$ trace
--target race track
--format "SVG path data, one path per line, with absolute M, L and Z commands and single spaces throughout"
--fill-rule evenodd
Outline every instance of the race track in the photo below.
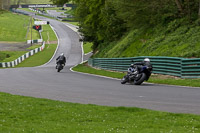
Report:
M 185 113 L 200 114 L 200 88 L 184 87 L 170 86 L 151 84 L 145 83 L 140 86 L 130 85 L 131 84 L 121 85 L 119 80 L 113 79 L 78 73 L 70 71 L 70 68 L 75 65 L 82 62 L 82 49 L 78 34 L 71 29 L 63 23 L 52 19 L 47 19 L 55 30 L 58 36 L 59 40 L 59 46 L 55 55 L 50 62 L 44 65 L 38 67 L 26 68 L 16 68 L 0 69 L 0 91 L 13 94 L 27 96 L 57 100 L 76 103 L 91 104 L 114 106 L 119 106 L 138 107 L 150 109 L 163 111 Z M 67 57 L 67 64 L 65 68 L 59 73 L 56 72 L 55 65 L 55 59 L 62 51 Z M 43 20 L 47 18 L 36 16 Z

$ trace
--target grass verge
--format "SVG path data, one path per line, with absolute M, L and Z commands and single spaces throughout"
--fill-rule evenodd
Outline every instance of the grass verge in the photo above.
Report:
M 172 85 L 187 86 L 196 87 L 200 87 L 200 79 L 183 79 L 175 77 L 163 75 L 159 75 L 153 74 L 152 75 L 148 81 L 148 82 L 152 83 L 163 84 Z M 104 70 L 96 69 L 93 68 L 88 66 L 87 63 L 83 63 L 85 64 L 80 64 L 72 69 L 75 71 L 77 71 L 87 73 L 99 75 L 115 78 L 121 79 L 126 73 L 114 72 Z
M 88 104 L 86 105 L 73 103 L 69 103 L 44 99 L 35 98 L 20 96 L 12 95 L 4 93 L 0 93 L 0 106 L 1 104 L 0 113 L 0 128 L 1 132 L 46 132 L 61 133 L 68 132 L 73 133 L 82 132 L 93 133 L 114 132 L 129 133 L 133 132 L 142 133 L 159 133 L 163 132 L 190 133 L 192 132 L 195 133 L 200 131 L 200 115 L 184 114 L 179 114 L 155 111 L 137 108 L 129 107 L 112 107 L 92 105 Z
M 54 53 L 56 48 L 57 48 L 57 44 L 46 44 L 45 49 L 41 52 L 36 53 L 34 56 L 32 56 L 25 60 L 23 62 L 16 66 L 17 67 L 30 67 L 39 66 L 44 64 L 50 60 Z
M 54 32 L 49 25 L 43 25 L 42 28 L 43 28 L 42 35 L 44 41 L 48 41 L 46 40 L 51 41 L 57 41 L 57 38 Z
M 24 42 L 26 41 L 26 37 L 27 29 L 29 25 L 30 17 L 28 16 L 16 14 L 8 12 L 4 12 L 3 14 L 0 14 L 0 39 L 1 41 L 18 42 Z
M 0 62 L 8 62 L 12 61 L 16 59 L 27 52 L 28 51 L 0 51 Z

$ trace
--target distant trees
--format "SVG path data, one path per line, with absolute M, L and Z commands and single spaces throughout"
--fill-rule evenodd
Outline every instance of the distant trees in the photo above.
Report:
M 113 42 L 118 39 L 126 33 L 126 31 L 140 27 L 153 27 L 159 24 L 166 25 L 175 19 L 183 18 L 187 18 L 188 22 L 193 22 L 199 18 L 200 18 L 200 0 L 72 0 L 76 5 L 76 9 L 75 14 L 76 18 L 80 23 L 80 31 L 84 36 L 85 41 L 92 41 L 94 44 L 94 49 L 98 47 L 100 44 Z M 50 0 L 55 4 L 63 4 L 71 0 Z
M 11 0 L 0 0 L 0 10 L 5 10 L 9 9 L 11 2 Z
M 0 10 L 8 10 L 10 7 L 10 5 L 18 5 L 22 3 L 28 3 L 29 0 L 0 0 Z
M 72 0 L 49 0 L 52 2 L 57 5 L 63 5 L 68 2 Z

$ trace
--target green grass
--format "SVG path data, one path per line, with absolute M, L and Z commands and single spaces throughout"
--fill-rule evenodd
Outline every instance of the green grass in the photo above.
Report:
M 56 47 L 57 49 L 57 44 L 46 44 L 46 45 L 45 49 L 41 52 L 36 53 L 35 55 L 28 58 L 18 65 L 15 67 L 32 67 L 42 65 L 49 61 L 53 55 L 55 51 Z
M 53 41 L 57 41 L 57 38 L 54 32 L 49 25 L 43 25 L 42 28 L 43 28 L 42 35 L 44 41 L 48 41 L 46 40 Z
M 28 12 L 35 12 L 31 10 L 29 8 L 21 8 L 20 10 L 28 11 Z M 19 9 L 18 9 L 19 10 Z
M 14 14 L 10 12 L 5 12 L 4 14 L 0 14 L 0 22 L 1 20 L 0 27 L 0 41 L 17 42 L 26 42 L 27 40 L 31 40 L 31 29 L 29 29 L 29 31 L 28 36 L 26 36 L 30 22 L 30 17 L 24 15 Z M 32 39 L 35 40 L 40 38 L 38 31 L 32 29 Z M 32 20 L 32 24 L 34 25 L 34 20 Z
M 13 95 L 4 93 L 0 93 L 0 131 L 5 133 L 12 132 L 18 133 L 25 132 L 31 132 L 66 133 L 74 133 L 81 132 L 92 133 L 96 132 L 97 133 L 110 132 L 117 133 L 115 132 L 128 133 L 168 133 L 172 132 L 179 133 L 196 133 L 200 131 L 200 115 L 183 114 L 179 114 L 155 111 L 131 107 L 114 107 L 100 106 L 87 104 L 87 105 L 57 101 Z
M 92 49 L 93 43 L 90 43 L 88 42 L 83 44 L 84 53 L 86 54 L 92 51 Z
M 156 75 L 152 74 L 149 80 L 148 81 L 148 82 L 153 83 L 161 84 L 174 85 L 187 86 L 196 87 L 200 87 L 200 79 L 183 79 L 175 77 L 163 75 Z M 105 70 L 95 69 L 91 67 L 89 67 L 85 62 L 84 64 L 80 64 L 72 69 L 75 71 L 77 71 L 87 73 L 99 75 L 104 76 L 115 78 L 121 79 L 126 73 L 116 72 L 107 71 Z
M 13 61 L 24 54 L 28 52 L 26 51 L 0 51 L 0 57 L 1 55 L 0 62 L 8 62 Z
M 46 47 L 43 53 L 44 54 L 37 53 L 39 54 L 33 55 L 36 57 L 31 57 L 27 59 L 17 66 L 18 67 L 24 67 L 28 66 L 28 67 L 41 65 L 47 62 L 52 57 L 57 46 L 58 45 L 51 44 L 50 45 L 46 45 L 47 49 Z M 14 61 L 14 60 L 28 52 L 29 51 L 0 51 L 0 62 L 7 62 Z M 57 39 L 54 33 L 49 25 L 43 25 L 43 30 L 42 34 L 44 41 L 47 41 L 47 34 L 48 32 L 50 42 L 51 41 L 56 41 Z M 26 49 L 31 50 L 32 50 L 41 46 L 42 45 L 34 45 Z M 33 30 L 33 36 L 36 35 L 38 35 L 38 32 L 35 30 Z M 38 39 L 40 37 L 35 37 L 35 39 Z M 33 38 L 34 40 L 34 37 Z
M 28 16 L 23 15 L 15 14 L 9 12 L 5 12 L 2 14 L 0 14 L 0 41 L 4 41 L 17 42 L 25 42 L 27 40 L 26 37 L 27 29 L 29 25 L 30 17 Z
M 79 22 L 67 22 L 65 23 L 69 23 L 76 26 L 79 26 Z

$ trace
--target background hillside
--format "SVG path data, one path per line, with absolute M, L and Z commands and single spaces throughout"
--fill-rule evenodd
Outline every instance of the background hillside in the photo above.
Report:
M 200 14 L 199 5 L 199 0 L 188 1 L 182 0 L 153 0 L 149 1 L 143 0 L 100 0 L 75 0 L 77 7 L 75 13 L 76 18 L 80 23 L 80 30 L 84 37 L 84 41 L 93 42 L 94 57 L 121 57 L 144 56 L 167 56 L 190 57 L 200 57 L 200 22 L 199 18 Z

